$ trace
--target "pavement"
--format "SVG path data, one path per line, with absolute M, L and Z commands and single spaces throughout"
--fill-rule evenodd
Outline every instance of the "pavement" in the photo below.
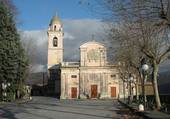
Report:
M 19 103 L 21 104 L 16 103 L 12 103 L 4 105 L 0 105 L 0 119 L 119 119 L 123 116 L 121 114 L 117 113 L 122 107 L 118 101 L 116 100 L 57 100 L 56 98 L 48 97 L 33 97 L 32 101 L 25 103 Z
M 138 109 L 138 104 L 134 103 L 130 104 L 128 104 L 122 100 L 119 100 L 119 102 L 129 108 L 134 112 L 135 112 L 139 113 L 137 114 L 140 115 L 146 119 L 170 119 L 170 115 L 160 111 L 154 110 L 148 110 L 150 111 L 146 110 L 148 111 L 139 112 Z

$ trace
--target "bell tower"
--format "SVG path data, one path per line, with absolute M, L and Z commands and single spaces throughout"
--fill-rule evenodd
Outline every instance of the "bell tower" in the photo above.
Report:
M 48 35 L 48 59 L 47 57 L 48 63 L 48 69 L 63 62 L 63 28 L 60 20 L 58 16 L 55 16 L 51 19 L 47 33 Z

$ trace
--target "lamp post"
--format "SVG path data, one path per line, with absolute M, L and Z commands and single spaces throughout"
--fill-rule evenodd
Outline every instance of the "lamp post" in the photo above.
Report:
M 143 95 L 143 102 L 145 107 L 146 107 L 147 97 L 146 98 L 145 87 L 145 83 L 147 79 L 147 73 L 149 69 L 149 67 L 145 62 L 142 66 L 142 71 L 143 79 L 142 83 Z

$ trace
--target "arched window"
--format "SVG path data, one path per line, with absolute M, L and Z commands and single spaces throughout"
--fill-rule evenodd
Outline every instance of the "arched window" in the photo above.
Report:
M 59 38 L 55 37 L 53 39 L 53 46 L 56 47 L 58 46 L 58 39 Z
M 54 27 L 54 31 L 56 31 L 56 24 Z

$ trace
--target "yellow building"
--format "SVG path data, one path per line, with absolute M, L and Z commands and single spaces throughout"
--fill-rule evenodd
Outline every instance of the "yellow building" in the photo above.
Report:
M 49 79 L 54 81 L 55 85 L 54 89 L 56 94 L 60 95 L 60 99 L 84 98 L 114 98 L 123 97 L 122 86 L 119 85 L 123 84 L 119 78 L 117 67 L 116 65 L 110 65 L 107 61 L 107 51 L 106 47 L 102 44 L 95 41 L 91 41 L 83 44 L 80 47 L 80 62 L 64 62 L 63 59 L 63 30 L 61 22 L 57 16 L 54 16 L 51 21 L 49 25 L 48 34 L 48 63 Z

